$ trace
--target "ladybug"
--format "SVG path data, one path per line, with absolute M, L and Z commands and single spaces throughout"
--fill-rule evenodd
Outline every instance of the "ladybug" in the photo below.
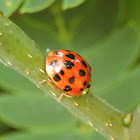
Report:
M 59 97 L 59 101 L 61 99 L 63 95 L 67 96 L 68 97 L 72 97 L 87 94 L 89 90 L 91 82 L 91 69 L 89 65 L 81 56 L 76 53 L 72 51 L 66 50 L 60 49 L 62 50 L 56 50 L 49 52 L 46 58 L 46 71 L 49 76 L 50 80 L 43 80 L 45 81 L 40 83 L 48 82 L 52 87 L 55 87 L 51 83 L 52 82 L 56 85 L 58 89 L 63 91 L 62 95 Z M 50 81 L 51 79 L 51 82 Z

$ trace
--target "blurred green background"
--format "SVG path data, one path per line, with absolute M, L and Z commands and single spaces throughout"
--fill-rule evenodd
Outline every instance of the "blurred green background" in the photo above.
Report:
M 50 50 L 59 49 L 67 49 L 77 52 L 87 60 L 91 66 L 92 70 L 92 83 L 91 90 L 93 90 L 95 94 L 108 102 L 120 111 L 131 112 L 135 110 L 140 101 L 140 65 L 139 67 L 140 58 L 140 2 L 136 0 L 130 1 L 132 0 L 0 0 L 0 10 L 15 23 L 32 39 L 45 51 L 48 47 Z M 54 140 L 65 139 L 82 140 L 86 139 L 105 140 L 104 138 L 91 128 L 79 120 L 53 99 L 47 96 L 33 84 L 18 73 L 2 64 L 0 64 L 0 138 L 3 140 L 44 140 L 49 139 Z

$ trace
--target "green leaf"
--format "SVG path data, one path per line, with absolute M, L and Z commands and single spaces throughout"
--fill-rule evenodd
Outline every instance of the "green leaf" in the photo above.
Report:
M 104 87 L 105 88 L 117 80 L 127 69 L 130 64 L 131 66 L 132 61 L 136 58 L 138 49 L 139 47 L 136 41 L 136 33 L 132 28 L 128 27 L 125 28 L 117 31 L 118 32 L 113 32 L 113 34 L 105 41 L 98 46 L 97 49 L 93 50 L 92 48 L 89 49 L 87 53 L 88 57 L 93 58 L 89 60 L 89 62 L 92 66 L 93 78 L 93 84 L 92 88 L 94 88 L 95 94 L 97 91 L 97 95 L 100 92 L 104 93 L 105 91 Z
M 140 14 L 139 16 L 140 8 L 140 1 L 138 0 L 129 1 L 127 0 L 119 0 L 119 5 L 118 9 L 119 7 L 118 14 L 118 21 L 117 21 L 119 26 L 121 26 L 127 23 L 133 24 L 131 23 L 133 22 L 138 23 L 140 22 L 139 18 L 140 20 Z
M 69 140 L 73 139 L 74 140 L 86 140 L 84 139 L 88 138 L 88 140 L 92 140 L 94 138 L 93 135 L 94 134 L 84 135 L 81 133 L 77 133 L 73 131 L 76 130 L 76 129 L 72 127 L 68 128 L 64 128 L 68 130 L 67 131 L 63 133 L 64 132 L 59 132 L 59 134 L 56 134 L 55 128 L 56 129 L 54 126 L 53 131 L 54 133 L 50 135 L 43 133 L 45 134 L 33 133 L 19 133 L 11 134 L 8 136 L 4 136 L 2 138 L 1 136 L 2 140 L 45 140 L 49 139 L 54 140 L 60 140 L 64 139 Z M 101 139 L 104 140 L 104 138 Z
M 102 90 L 102 97 L 104 98 L 110 103 L 117 108 L 122 110 L 125 111 L 133 111 L 140 102 L 140 96 L 139 91 L 140 93 L 140 87 L 138 83 L 140 83 L 140 67 L 138 67 L 138 68 L 131 71 L 132 72 L 127 72 L 124 76 L 117 81 L 116 80 L 116 84 L 109 86 L 106 90 L 105 88 L 104 93 Z M 118 102 L 119 100 L 119 104 Z
M 140 1 L 136 0 L 133 0 L 133 3 L 132 1 L 128 1 L 126 0 L 127 6 L 127 16 L 131 22 L 131 20 L 132 20 L 138 24 L 140 23 L 140 13 L 139 15 L 140 9 Z
M 9 132 L 15 131 L 17 129 L 10 127 L 8 127 L 10 126 L 6 124 L 1 121 L 0 122 L 0 135 L 5 134 Z
M 38 96 L 40 94 L 44 95 L 42 91 L 36 86 L 27 79 L 15 71 L 11 69 L 11 68 L 0 63 L 0 84 L 3 90 L 4 89 L 5 89 L 7 93 L 15 94 L 20 95 L 26 96 L 25 95 L 25 93 L 28 97 L 30 93 L 31 94 L 34 96 Z M 8 81 L 7 79 L 8 77 Z
M 0 3 L 0 9 L 4 14 L 4 15 L 8 17 L 13 14 L 16 10 L 17 8 L 18 10 L 18 8 L 21 4 L 23 1 L 24 0 L 1 0 Z
M 37 134 L 23 133 L 16 133 L 18 134 L 14 134 L 1 137 L 1 139 L 6 140 L 26 140 L 24 139 L 29 140 L 45 140 L 49 138 L 47 135 L 43 134 Z
M 78 9 L 67 11 L 67 13 L 65 17 L 66 19 L 66 23 L 71 26 L 69 26 L 70 30 L 69 28 L 72 37 L 71 42 L 73 49 L 77 51 L 78 53 L 82 53 L 85 58 L 86 53 L 87 55 L 87 60 L 91 58 L 88 56 L 88 52 L 92 53 L 95 49 L 104 44 L 104 39 L 105 41 L 111 37 L 111 32 L 113 35 L 113 33 L 115 29 L 114 25 L 117 17 L 118 1 L 115 1 L 111 2 L 108 0 L 108 2 L 106 1 L 100 0 L 102 1 L 97 1 L 91 0 L 93 1 L 86 1 L 85 4 L 87 5 L 78 8 Z
M 71 117 L 70 113 L 67 112 L 63 107 L 58 105 L 58 103 L 51 99 L 44 96 L 32 97 L 34 96 L 29 97 L 29 96 L 24 97 L 14 96 L 6 96 L 0 98 L 0 118 L 2 118 L 2 120 L 14 126 L 14 127 L 18 127 L 22 128 L 29 127 L 45 126 L 63 124 L 69 121 Z M 63 113 L 63 118 L 62 116 Z M 57 119 L 56 117 L 57 115 Z
M 65 11 L 67 9 L 76 7 L 84 2 L 86 0 L 63 0 L 63 4 L 62 7 Z
M 25 0 L 25 1 L 21 8 L 20 9 L 20 13 L 23 13 L 21 14 L 26 13 L 32 13 L 40 11 L 50 6 L 55 0 L 36 0 L 38 1 L 34 0 Z

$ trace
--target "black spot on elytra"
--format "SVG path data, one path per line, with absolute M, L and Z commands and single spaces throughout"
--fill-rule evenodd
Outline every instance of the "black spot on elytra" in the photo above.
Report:
M 85 65 L 83 66 L 87 68 L 87 63 L 86 65 L 85 61 L 82 60 L 82 64 Z
M 83 88 L 81 88 L 80 91 L 83 91 Z
M 75 56 L 73 54 L 69 53 L 65 55 L 67 57 L 71 59 L 75 59 Z
M 61 69 L 59 73 L 62 75 L 64 75 L 64 71 L 62 70 Z
M 58 55 L 61 53 L 58 51 L 54 51 L 55 54 Z
M 57 63 L 59 61 L 55 60 L 51 62 L 50 65 L 51 66 L 53 66 L 54 67 Z
M 81 76 L 85 76 L 85 74 L 86 74 L 84 70 L 80 69 L 79 72 L 80 77 Z
M 69 81 L 71 84 L 75 82 L 75 77 L 71 77 L 70 79 L 69 77 Z
M 87 84 L 86 80 L 85 82 L 84 80 L 84 86 L 88 85 Z
M 71 69 L 74 65 L 72 62 L 65 60 L 64 65 L 67 69 Z
M 73 89 L 71 87 L 67 85 L 66 87 L 65 85 L 64 91 L 71 91 Z
M 89 88 L 90 88 L 90 84 L 86 87 Z
M 61 80 L 60 76 L 57 74 L 55 74 L 54 78 L 53 76 L 54 81 L 58 82 L 59 81 Z

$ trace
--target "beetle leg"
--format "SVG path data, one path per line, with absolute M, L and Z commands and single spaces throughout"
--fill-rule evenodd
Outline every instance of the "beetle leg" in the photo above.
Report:
M 69 97 L 67 98 L 71 98 L 74 97 L 65 93 L 62 93 L 58 99 L 59 102 L 61 102 L 61 100 L 63 97 L 64 96 Z
M 51 87 L 57 90 L 59 90 L 59 88 L 54 86 L 51 79 L 50 78 L 46 80 L 44 80 L 38 83 L 41 84 L 48 83 Z
M 59 88 L 54 86 L 52 80 L 50 78 L 46 80 L 44 80 L 38 83 L 41 84 L 48 83 L 51 87 L 57 90 L 61 90 Z M 59 102 L 61 102 L 61 100 L 63 97 L 64 96 L 69 97 L 67 98 L 71 98 L 74 97 L 65 93 L 62 93 L 58 99 Z

